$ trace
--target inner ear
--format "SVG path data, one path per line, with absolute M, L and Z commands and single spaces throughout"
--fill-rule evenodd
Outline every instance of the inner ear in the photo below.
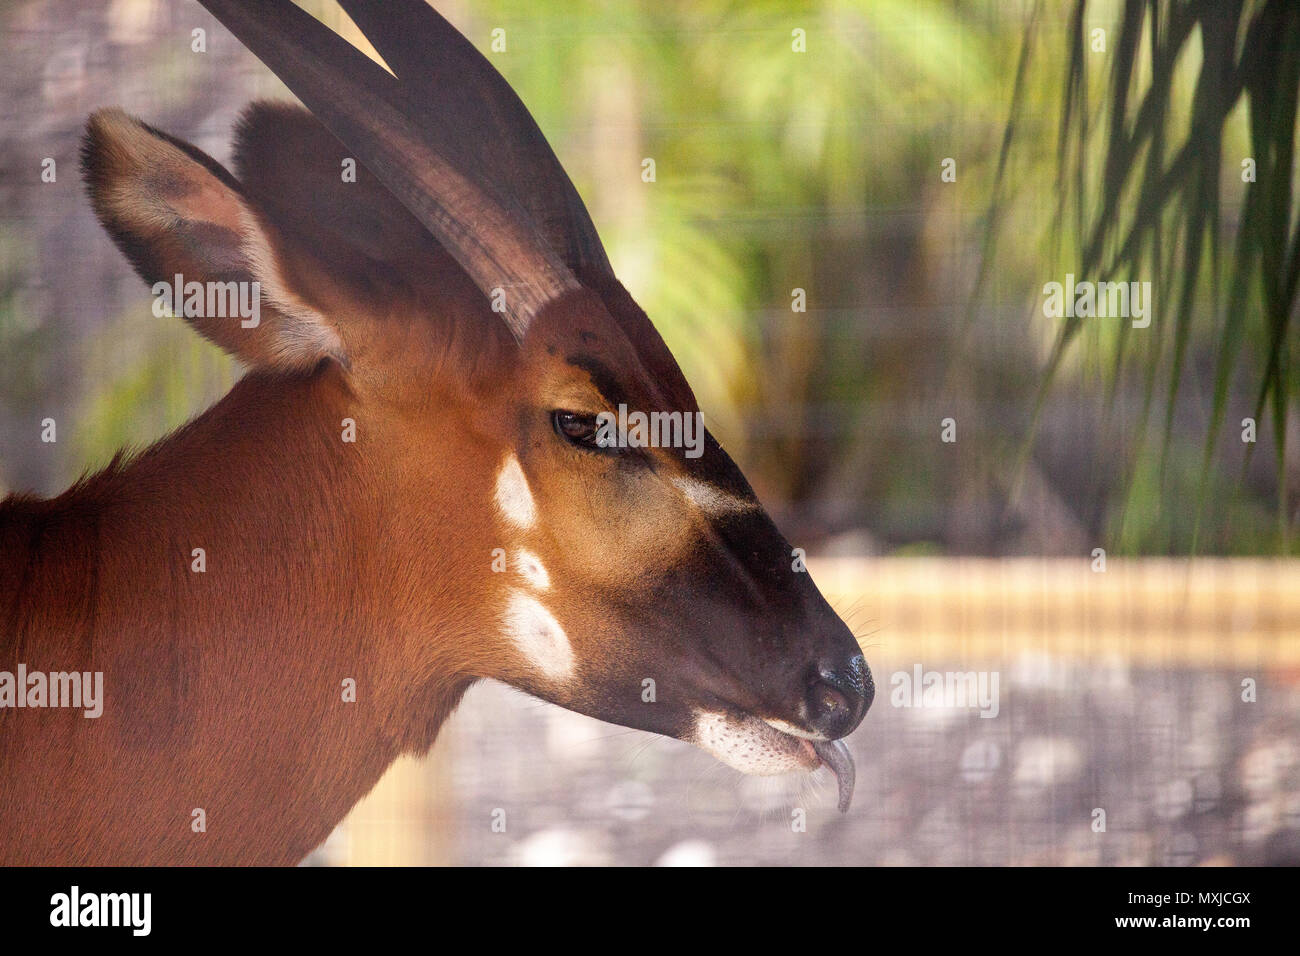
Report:
M 203 335 L 250 365 L 285 369 L 310 368 L 325 358 L 342 358 L 342 345 L 334 327 L 294 289 L 285 272 L 281 239 L 245 197 L 237 181 L 220 164 L 195 147 L 141 123 L 118 109 L 100 111 L 90 118 L 82 148 L 82 168 L 97 217 L 144 280 Z

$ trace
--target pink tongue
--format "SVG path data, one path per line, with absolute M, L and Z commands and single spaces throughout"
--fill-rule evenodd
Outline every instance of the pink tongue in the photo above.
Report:
M 838 786 L 838 808 L 841 813 L 848 812 L 855 785 L 855 767 L 847 747 L 841 739 L 833 741 L 812 741 L 813 747 L 818 756 L 835 774 Z

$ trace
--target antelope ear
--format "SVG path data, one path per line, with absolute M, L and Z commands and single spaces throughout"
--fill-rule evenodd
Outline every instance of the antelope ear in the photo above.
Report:
M 220 164 L 196 148 L 144 124 L 115 108 L 92 114 L 82 146 L 82 170 L 97 217 L 142 278 L 204 336 L 250 365 L 288 370 L 312 367 L 324 358 L 343 359 L 343 346 L 334 327 L 287 284 L 278 235 L 243 195 L 238 183 Z

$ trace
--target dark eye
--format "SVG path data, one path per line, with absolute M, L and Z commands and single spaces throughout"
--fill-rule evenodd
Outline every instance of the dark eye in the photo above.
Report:
M 580 447 L 598 449 L 602 447 L 597 441 L 598 425 L 595 415 L 556 410 L 552 416 L 554 428 L 559 435 L 570 443 Z

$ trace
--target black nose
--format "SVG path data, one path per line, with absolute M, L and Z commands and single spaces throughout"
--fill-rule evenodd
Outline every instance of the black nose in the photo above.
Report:
M 873 700 L 875 689 L 870 670 L 863 656 L 857 654 L 846 663 L 836 665 L 829 662 L 820 662 L 812 676 L 806 698 L 810 725 L 829 739 L 838 739 L 852 732 L 861 722 Z

